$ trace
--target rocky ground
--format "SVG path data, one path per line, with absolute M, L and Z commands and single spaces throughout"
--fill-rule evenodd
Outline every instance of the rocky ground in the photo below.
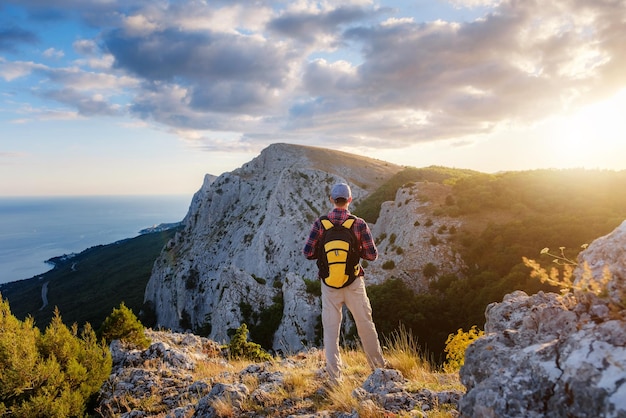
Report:
M 460 415 L 470 417 L 617 417 L 626 417 L 626 251 L 626 221 L 610 234 L 591 243 L 570 266 L 575 267 L 573 278 L 562 294 L 540 292 L 532 296 L 518 291 L 505 296 L 502 302 L 489 305 L 486 312 L 485 336 L 470 345 L 465 354 L 465 364 L 459 375 L 467 390 L 460 403 Z
M 362 379 L 359 384 L 347 380 L 344 388 L 329 386 L 323 370 L 323 355 L 318 349 L 273 362 L 258 363 L 227 361 L 225 350 L 213 341 L 191 334 L 160 332 L 148 330 L 147 335 L 153 342 L 147 350 L 128 349 L 116 340 L 111 345 L 114 362 L 112 374 L 101 390 L 97 411 L 105 417 L 290 417 L 421 417 L 432 411 L 446 411 L 443 416 L 455 416 L 461 392 L 453 390 L 435 391 L 419 387 L 405 379 L 399 371 L 393 369 L 361 370 Z

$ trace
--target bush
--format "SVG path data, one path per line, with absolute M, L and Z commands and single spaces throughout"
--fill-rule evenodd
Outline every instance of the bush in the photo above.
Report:
M 424 266 L 423 270 L 423 274 L 426 278 L 430 278 L 434 277 L 438 273 L 438 269 L 437 266 L 430 262 Z
M 317 297 L 321 296 L 321 281 L 318 279 L 310 280 L 305 278 L 304 280 L 306 288 L 307 293 Z
M 382 268 L 385 270 L 390 270 L 394 268 L 395 268 L 395 262 L 392 260 L 387 260 L 382 264 Z
M 129 308 L 128 309 L 122 301 L 119 308 L 114 308 L 112 312 L 104 321 L 99 331 L 99 335 L 109 343 L 114 340 L 120 340 L 125 343 L 138 348 L 144 349 L 150 346 L 151 341 L 145 336 L 144 327 L 138 319 Z
M 447 359 L 444 365 L 444 370 L 450 373 L 458 371 L 464 364 L 465 351 L 472 342 L 485 334 L 481 329 L 479 331 L 475 325 L 470 328 L 469 332 L 463 332 L 463 330 L 459 329 L 456 334 L 451 334 L 447 337 L 445 350 Z
M 78 337 L 77 324 L 70 329 L 64 325 L 57 308 L 49 325 L 43 334 L 35 327 L 32 318 L 27 318 L 23 323 L 12 315 L 7 301 L 0 297 L 0 376 L 0 415 L 38 417 L 72 417 L 85 415 L 87 402 L 93 397 L 110 374 L 112 366 L 111 354 L 105 345 L 97 341 L 94 331 L 88 323 Z
M 244 322 L 236 331 L 232 337 L 228 346 L 231 359 L 245 359 L 253 361 L 268 361 L 272 360 L 271 355 L 263 350 L 259 344 L 247 341 L 248 331 L 247 325 Z

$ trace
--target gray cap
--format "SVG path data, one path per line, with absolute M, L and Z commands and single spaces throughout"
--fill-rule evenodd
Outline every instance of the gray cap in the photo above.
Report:
M 352 197 L 351 196 L 351 191 L 349 186 L 345 183 L 338 183 L 333 186 L 331 192 L 331 198 L 334 200 L 341 198 L 343 198 L 347 200 Z

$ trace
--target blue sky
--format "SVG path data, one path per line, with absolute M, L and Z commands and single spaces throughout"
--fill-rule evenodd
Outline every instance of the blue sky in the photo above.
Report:
M 413 167 L 439 165 L 488 171 L 578 167 L 626 170 L 625 112 L 626 106 L 626 3 L 622 0 L 555 0 L 547 3 L 531 0 L 367 1 L 314 1 L 54 0 L 3 0 L 0 11 L 0 196 L 27 195 L 137 194 L 191 194 L 199 188 L 205 173 L 218 175 L 243 165 L 271 143 L 282 142 L 319 146 L 351 152 Z

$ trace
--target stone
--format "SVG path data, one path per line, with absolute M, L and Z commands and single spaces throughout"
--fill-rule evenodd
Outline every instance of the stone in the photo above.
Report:
M 626 221 L 612 233 L 595 241 L 579 255 L 574 284 L 589 279 L 601 283 L 607 270 L 612 274 L 606 285 L 606 296 L 576 291 L 567 294 L 539 293 L 530 296 L 518 291 L 505 296 L 502 302 L 490 304 L 486 310 L 485 335 L 470 345 L 465 354 L 465 363 L 460 372 L 461 381 L 468 390 L 459 403 L 459 413 L 464 417 L 626 417 L 626 318 L 624 306 L 626 260 L 624 256 L 626 245 Z M 582 277 L 591 270 L 592 277 Z
M 115 360 L 111 376 L 100 391 L 98 410 L 105 416 L 138 417 L 154 416 L 153 411 L 158 410 L 159 416 L 174 417 L 216 417 L 225 412 L 217 410 L 217 402 L 223 400 L 231 416 L 256 416 L 255 409 L 263 410 L 269 407 L 274 415 L 304 418 L 358 418 L 358 412 L 316 411 L 313 399 L 286 398 L 282 404 L 276 404 L 276 393 L 287 393 L 285 374 L 271 368 L 271 363 L 251 363 L 237 374 L 228 372 L 209 378 L 195 379 L 189 371 L 201 362 L 222 362 L 222 353 L 216 349 L 216 343 L 208 339 L 192 335 L 162 331 L 146 330 L 146 334 L 152 341 L 151 346 L 144 350 L 131 349 L 115 341 L 110 344 L 115 351 Z M 424 389 L 414 392 L 408 390 L 406 380 L 399 371 L 392 369 L 376 369 L 353 394 L 363 411 L 372 411 L 373 416 L 392 416 L 425 417 L 423 412 L 444 404 L 450 404 L 454 412 L 461 394 L 449 391 L 435 392 Z M 311 365 L 311 357 L 316 360 L 321 355 L 317 350 L 311 349 L 281 361 L 281 366 L 292 372 Z M 325 396 L 321 389 L 326 379 L 320 374 L 315 377 L 321 386 L 312 396 Z M 251 391 L 242 382 L 255 382 Z

